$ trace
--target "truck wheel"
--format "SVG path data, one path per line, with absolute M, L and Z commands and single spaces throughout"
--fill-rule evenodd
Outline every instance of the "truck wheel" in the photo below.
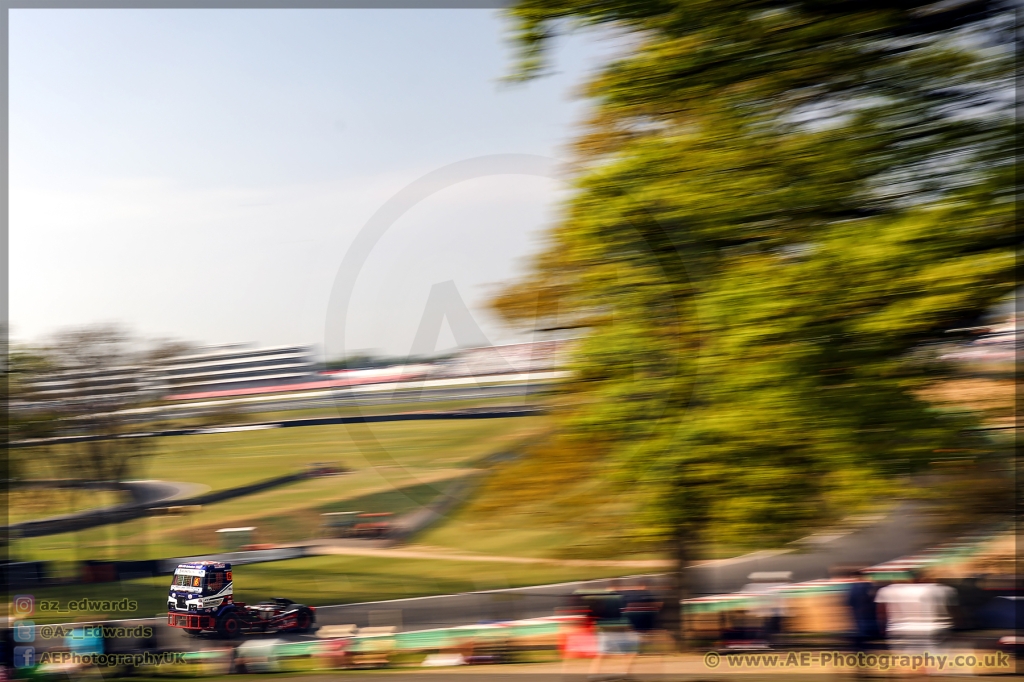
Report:
M 309 631 L 313 624 L 313 614 L 307 609 L 302 609 L 298 612 L 296 621 L 297 625 L 295 631 L 304 633 Z
M 228 639 L 234 639 L 240 634 L 241 624 L 238 618 L 234 613 L 229 611 L 222 616 L 217 625 L 217 630 L 221 637 Z

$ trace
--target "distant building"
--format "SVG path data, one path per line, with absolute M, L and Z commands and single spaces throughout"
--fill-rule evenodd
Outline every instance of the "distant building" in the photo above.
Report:
M 571 341 L 559 340 L 541 341 L 467 349 L 459 352 L 455 357 L 437 364 L 431 375 L 438 378 L 446 378 L 511 374 L 525 374 L 558 370 L 563 366 Z
M 263 387 L 294 383 L 315 379 L 319 366 L 310 347 L 302 346 L 292 346 L 261 348 L 249 348 L 242 346 L 230 346 L 206 352 L 175 357 L 167 360 L 154 370 L 168 395 L 185 394 Z
M 317 374 L 320 366 L 311 347 L 297 346 L 254 348 L 241 345 L 213 347 L 204 351 L 162 360 L 155 363 L 46 372 L 24 379 L 23 389 L 9 401 L 9 409 L 20 411 L 85 406 L 90 410 L 117 409 L 184 395 L 194 396 L 219 392 L 275 387 L 323 380 Z
M 138 366 L 122 366 L 118 367 L 66 370 L 41 375 L 27 382 L 26 388 L 32 402 L 70 405 L 83 403 L 116 405 L 143 401 L 158 398 L 164 389 L 158 377 L 146 368 Z

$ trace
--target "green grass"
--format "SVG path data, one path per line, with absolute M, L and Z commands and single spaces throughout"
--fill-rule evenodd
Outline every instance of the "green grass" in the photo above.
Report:
M 579 529 L 548 522 L 531 515 L 523 514 L 493 518 L 481 518 L 464 509 L 455 512 L 445 523 L 429 529 L 415 539 L 418 544 L 443 547 L 475 553 L 492 555 L 542 558 L 561 557 L 563 549 L 579 540 Z
M 178 517 L 155 517 L 74 533 L 15 541 L 12 554 L 22 560 L 136 559 L 186 555 L 218 550 L 216 529 L 231 526 L 256 525 L 258 542 L 293 542 L 316 534 L 323 511 L 349 506 L 347 501 L 371 499 L 374 506 L 389 501 L 405 508 L 409 489 L 417 490 L 413 499 L 421 499 L 427 488 L 472 473 L 482 457 L 510 447 L 544 427 L 545 417 L 520 417 L 508 419 L 337 425 L 156 438 L 156 452 L 146 467 L 143 477 L 203 484 L 214 490 L 237 486 L 300 470 L 313 462 L 337 462 L 353 471 L 344 475 L 306 480 L 268 491 L 204 507 L 199 513 Z
M 396 422 L 308 427 L 163 438 L 159 455 L 151 461 L 146 473 L 149 478 L 192 481 L 208 485 L 215 490 L 232 487 L 295 471 L 314 462 L 333 461 L 358 471 L 375 470 L 384 481 L 425 471 L 460 467 L 495 448 L 515 441 L 519 434 L 536 428 L 536 417 L 508 419 L 422 422 Z
M 7 514 L 6 524 L 14 524 L 26 521 L 104 507 L 123 503 L 129 500 L 126 495 L 116 491 L 42 488 L 7 489 L 2 498 Z
M 367 513 L 391 512 L 397 516 L 420 509 L 429 504 L 441 495 L 449 484 L 446 480 L 435 483 L 415 484 L 396 489 L 387 490 L 362 496 L 356 498 L 330 502 L 319 507 L 320 513 L 348 511 L 357 511 Z
M 215 490 L 233 487 L 292 472 L 314 462 L 335 461 L 354 469 L 381 468 L 435 469 L 446 466 L 459 466 L 489 453 L 489 445 L 499 443 L 505 434 L 534 430 L 544 417 L 518 417 L 505 419 L 419 421 L 334 425 L 152 438 L 156 452 L 137 473 L 135 477 L 201 483 Z M 63 455 L 35 448 L 17 450 L 26 467 L 25 478 L 61 476 L 49 465 Z
M 68 575 L 73 574 L 75 562 L 87 559 L 125 560 L 195 555 L 219 550 L 216 529 L 242 525 L 257 526 L 255 541 L 279 543 L 302 540 L 319 534 L 322 512 L 339 510 L 407 512 L 428 502 L 458 479 L 480 473 L 491 454 L 513 450 L 547 429 L 547 416 L 484 420 L 396 422 L 276 429 L 162 438 L 154 440 L 155 452 L 139 477 L 197 483 L 217 491 L 297 471 L 314 462 L 334 462 L 350 470 L 344 475 L 306 480 L 250 496 L 206 506 L 190 515 L 151 517 L 75 533 L 13 541 L 11 549 L 15 559 L 58 561 Z M 327 556 L 239 567 L 236 572 L 238 598 L 249 602 L 281 595 L 316 605 L 388 599 L 621 575 L 628 569 L 435 560 Z M 529 514 L 482 519 L 463 509 L 454 511 L 444 523 L 414 541 L 458 550 L 500 555 L 554 557 L 581 541 L 578 523 L 574 531 Z M 163 610 L 168 577 L 107 584 L 48 588 L 37 592 L 38 598 L 129 598 L 139 601 L 138 614 L 115 614 L 119 617 L 150 615 Z M 38 476 L 54 475 L 40 465 Z
M 621 575 L 624 570 L 611 568 L 574 568 L 418 559 L 391 559 L 339 556 L 324 556 L 234 567 L 235 599 L 250 603 L 278 596 L 313 605 L 362 602 L 522 586 Z M 106 584 L 54 587 L 34 590 L 36 600 L 55 599 L 62 603 L 87 598 L 116 601 L 124 598 L 137 601 L 138 609 L 129 613 L 79 613 L 74 616 L 62 615 L 51 616 L 37 611 L 32 619 L 38 623 L 52 623 L 105 616 L 111 619 L 140 618 L 166 613 L 166 597 L 170 576 Z
M 293 471 L 312 462 L 335 461 L 355 470 L 349 474 L 303 481 L 277 489 L 208 506 L 196 514 L 179 517 L 156 517 L 84 532 L 15 542 L 15 556 L 27 559 L 128 559 L 194 555 L 219 550 L 216 529 L 233 526 L 256 526 L 256 542 L 293 543 L 321 534 L 322 512 L 351 510 L 402 514 L 428 502 L 454 480 L 476 472 L 487 455 L 509 449 L 545 429 L 546 416 L 488 420 L 421 422 L 390 422 L 368 425 L 307 427 L 163 438 L 148 468 L 147 477 L 203 483 L 215 489 L 242 484 Z M 465 509 L 454 509 L 447 520 L 413 539 L 415 543 L 483 554 L 554 558 L 651 558 L 647 555 L 622 556 L 622 548 L 612 539 L 597 537 L 600 531 L 583 517 L 572 522 L 552 521 L 538 508 L 484 515 Z

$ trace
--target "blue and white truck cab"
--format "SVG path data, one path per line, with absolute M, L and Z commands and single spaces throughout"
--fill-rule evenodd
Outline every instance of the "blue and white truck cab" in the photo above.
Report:
M 233 638 L 243 633 L 260 632 L 308 632 L 315 624 L 315 608 L 277 597 L 251 606 L 234 599 L 231 563 L 211 561 L 181 563 L 174 572 L 168 595 L 168 625 L 184 629 L 188 634 L 197 635 L 206 631 L 213 631 L 225 638 Z
M 169 625 L 197 631 L 208 629 L 216 629 L 218 618 L 224 610 L 233 605 L 233 587 L 231 563 L 205 561 L 182 563 L 176 568 L 168 594 L 168 613 Z

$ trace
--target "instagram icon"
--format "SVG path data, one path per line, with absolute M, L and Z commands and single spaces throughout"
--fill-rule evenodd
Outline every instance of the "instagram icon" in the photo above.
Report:
M 34 611 L 34 595 L 16 595 L 13 600 L 14 608 L 14 614 L 16 618 L 25 618 L 31 616 Z

